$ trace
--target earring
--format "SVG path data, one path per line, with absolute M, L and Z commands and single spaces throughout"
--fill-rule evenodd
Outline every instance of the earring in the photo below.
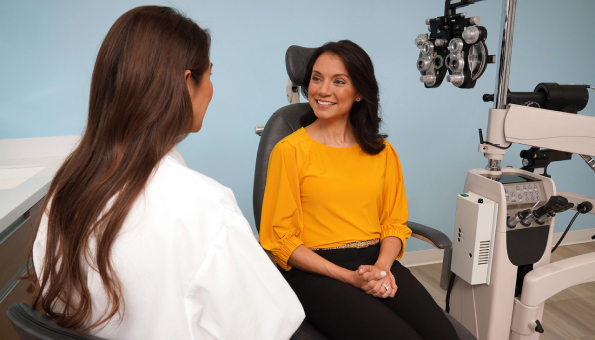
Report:
M 361 100 L 361 98 L 357 98 L 357 100 L 355 101 L 360 102 Z

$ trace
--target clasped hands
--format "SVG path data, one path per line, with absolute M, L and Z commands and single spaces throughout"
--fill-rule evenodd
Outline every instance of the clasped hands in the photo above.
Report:
M 384 268 L 377 265 L 361 265 L 353 274 L 354 279 L 352 283 L 355 286 L 363 290 L 368 294 L 381 298 L 394 297 L 398 287 L 397 286 L 394 277 L 389 268 Z M 389 289 L 382 285 L 388 285 Z

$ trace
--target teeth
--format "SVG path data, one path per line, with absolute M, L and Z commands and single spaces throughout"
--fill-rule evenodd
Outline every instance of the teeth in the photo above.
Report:
M 318 103 L 322 105 L 332 105 L 333 103 L 328 102 L 324 102 L 317 100 Z

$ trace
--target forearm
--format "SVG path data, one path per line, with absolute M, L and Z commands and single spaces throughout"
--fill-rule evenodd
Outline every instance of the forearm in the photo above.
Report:
M 303 245 L 299 245 L 292 253 L 288 260 L 288 264 L 301 270 L 326 276 L 340 281 L 349 283 L 349 276 L 352 272 L 342 267 L 336 265 L 320 256 Z
M 387 270 L 391 268 L 393 263 L 400 252 L 402 247 L 402 243 L 400 239 L 396 237 L 386 237 L 381 241 L 380 252 L 379 256 L 376 262 L 376 266 L 378 266 Z

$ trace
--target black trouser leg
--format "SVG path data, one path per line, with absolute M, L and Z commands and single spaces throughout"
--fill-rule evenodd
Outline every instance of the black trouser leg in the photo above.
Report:
M 331 339 L 344 340 L 384 340 L 393 339 L 418 340 L 422 339 L 409 325 L 393 312 L 378 299 L 349 284 L 323 276 L 292 269 L 293 274 L 288 281 L 295 292 L 304 308 L 307 320 L 322 333 Z M 392 335 L 387 337 L 387 333 Z
M 441 309 L 423 286 L 406 267 L 395 261 L 391 269 L 398 287 L 397 291 L 394 298 L 379 299 L 383 304 L 391 309 L 395 314 L 399 316 L 421 335 L 425 339 L 442 339 L 446 340 L 455 339 L 459 339 L 454 328 Z
M 305 272 L 295 268 L 283 273 L 288 282 L 295 292 L 304 308 L 307 320 L 320 331 L 331 339 L 345 340 L 398 339 L 407 339 L 445 340 L 458 339 L 455 330 L 434 300 L 407 268 L 396 261 L 391 269 L 395 278 L 398 288 L 394 298 L 376 298 L 353 286 L 321 275 Z M 373 265 L 378 257 L 380 245 L 361 249 L 319 250 L 317 253 L 333 263 L 353 271 L 363 264 Z

